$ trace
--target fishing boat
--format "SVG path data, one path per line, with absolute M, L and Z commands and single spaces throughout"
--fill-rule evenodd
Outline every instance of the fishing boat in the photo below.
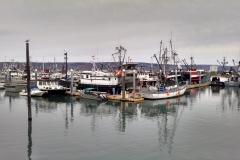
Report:
M 27 83 L 23 83 L 22 82 L 18 83 L 5 83 L 4 85 L 4 89 L 5 87 L 6 92 L 20 92 L 27 87 Z
M 219 61 L 218 61 L 221 66 L 222 64 L 222 73 L 218 75 L 215 75 L 210 77 L 211 83 L 210 85 L 213 86 L 217 86 L 234 87 L 239 87 L 240 85 L 240 60 L 238 66 L 235 66 L 235 63 L 233 59 L 234 66 L 230 67 L 227 68 L 226 65 L 229 62 L 226 62 L 226 58 L 224 56 L 223 61 L 221 64 Z
M 106 100 L 107 98 L 107 92 L 103 92 L 95 91 L 95 88 L 86 88 L 82 90 L 78 90 L 80 94 L 80 97 L 83 98 L 95 100 Z
M 103 70 L 103 65 L 99 66 L 101 67 L 96 68 L 95 60 L 95 56 L 92 56 L 93 60 L 92 62 L 93 66 L 92 65 L 92 70 L 80 72 L 80 76 L 77 89 L 81 90 L 85 88 L 98 88 L 98 91 L 107 92 L 113 94 L 113 90 L 117 92 L 115 93 L 120 93 L 123 83 L 123 76 L 122 76 L 124 73 L 124 80 L 125 88 L 133 87 L 132 86 L 135 80 L 135 84 L 138 84 L 139 78 L 137 78 L 137 74 L 134 80 L 133 75 L 134 74 L 136 69 L 134 68 L 138 65 L 137 63 L 129 62 L 125 62 L 124 58 L 126 53 L 126 49 L 124 49 L 121 45 L 120 47 L 116 47 L 116 53 L 112 55 L 114 60 L 116 60 L 115 59 L 114 55 L 119 57 L 119 62 L 115 62 L 114 66 L 108 66 L 108 70 Z M 124 51 L 124 56 L 120 55 L 122 55 Z
M 54 80 L 37 80 L 37 86 L 41 91 L 45 91 L 47 93 L 43 95 L 49 96 L 64 95 L 67 90 L 67 88 L 60 85 L 59 86 L 59 82 Z
M 183 95 L 186 90 L 187 84 L 185 81 L 179 82 L 179 83 L 173 80 L 169 80 L 164 83 L 159 84 L 161 85 L 150 86 L 146 86 L 148 87 L 140 91 L 140 95 L 145 99 L 153 99 L 151 100 L 164 99 L 168 98 L 177 97 Z
M 44 93 L 45 95 L 45 91 L 42 91 L 35 85 L 31 86 L 30 87 L 30 93 L 32 97 L 39 97 L 43 96 Z M 19 95 L 23 96 L 27 96 L 28 94 L 27 89 L 22 90 L 19 94 Z
M 182 60 L 186 68 L 186 70 L 183 70 L 181 73 L 182 76 L 187 80 L 188 80 L 189 84 L 198 84 L 202 83 L 203 79 L 204 81 L 206 77 L 206 71 L 202 69 L 198 69 L 196 64 L 195 63 L 192 56 L 191 58 L 190 56 L 191 61 L 190 65 L 187 63 L 185 59 Z

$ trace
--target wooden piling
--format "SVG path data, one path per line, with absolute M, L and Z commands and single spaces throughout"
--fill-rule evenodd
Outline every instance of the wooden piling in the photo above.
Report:
M 125 95 L 125 69 L 122 69 L 122 99 L 120 100 L 125 101 L 126 100 Z
M 28 120 L 31 121 L 32 121 L 32 117 L 31 106 L 31 98 L 30 83 L 30 72 L 29 57 L 29 40 L 27 40 L 26 43 L 26 55 L 27 71 L 27 96 L 28 94 L 27 98 L 28 96 L 27 100 L 28 99 L 27 103 L 28 101 Z
M 65 63 L 66 67 L 66 72 L 65 70 L 66 74 L 65 78 L 67 81 L 67 52 L 64 53 L 66 62 L 65 61 L 66 65 Z

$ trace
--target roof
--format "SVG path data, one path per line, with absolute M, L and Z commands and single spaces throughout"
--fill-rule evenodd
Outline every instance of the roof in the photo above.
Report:
M 32 85 L 31 84 L 30 89 L 38 88 L 36 85 Z

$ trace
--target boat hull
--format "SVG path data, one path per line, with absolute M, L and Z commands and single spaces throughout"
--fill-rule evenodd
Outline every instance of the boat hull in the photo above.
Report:
M 40 97 L 44 95 L 42 94 L 46 94 L 45 93 L 44 91 L 39 91 L 41 90 L 35 92 L 31 92 L 31 97 Z M 28 95 L 27 92 L 20 92 L 19 95 L 23 96 L 27 96 Z
M 183 95 L 185 93 L 187 85 L 185 84 L 186 85 L 179 86 L 170 90 L 160 91 L 154 90 L 156 91 L 142 91 L 140 92 L 141 96 L 145 99 L 149 99 L 153 100 L 164 99 L 175 97 L 177 97 Z
M 20 92 L 24 89 L 26 89 L 27 85 L 28 84 L 5 84 L 4 87 L 7 93 L 8 92 Z
M 40 90 L 45 92 L 46 93 L 42 95 L 44 96 L 56 96 L 65 95 L 65 93 L 67 89 L 42 89 Z

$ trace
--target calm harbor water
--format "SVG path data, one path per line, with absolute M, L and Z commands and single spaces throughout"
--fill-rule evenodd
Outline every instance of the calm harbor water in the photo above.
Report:
M 71 97 L 46 97 L 32 98 L 32 122 L 28 123 L 27 110 L 27 98 L 11 93 L 7 93 L 3 90 L 0 91 L 0 159 L 23 160 L 27 159 L 40 160 L 58 160 L 62 159 L 77 160 L 91 160 L 95 159 L 100 160 L 110 160 L 117 159 L 126 160 L 167 159 L 186 160 L 200 159 L 209 160 L 239 160 L 240 154 L 240 103 L 240 88 L 216 88 L 206 87 L 208 88 L 194 89 L 188 91 L 181 97 L 173 99 L 150 101 L 145 100 L 141 103 L 99 102 Z

